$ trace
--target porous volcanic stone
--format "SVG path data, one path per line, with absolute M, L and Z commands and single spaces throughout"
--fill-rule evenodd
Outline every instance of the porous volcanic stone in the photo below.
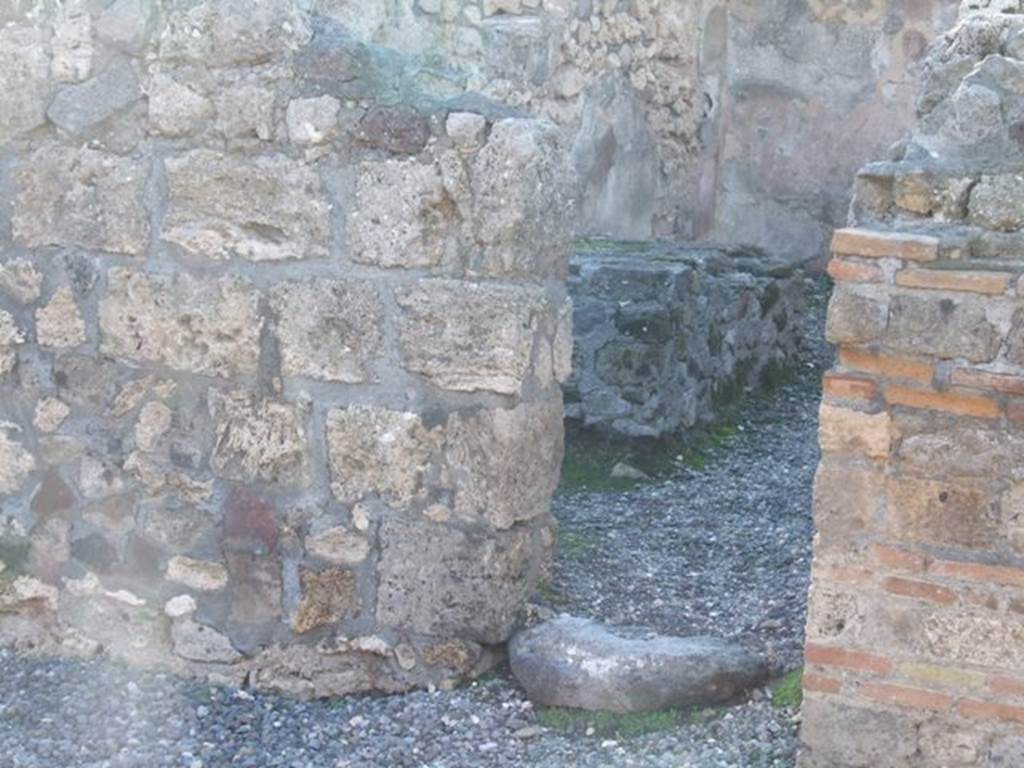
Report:
M 673 707 L 718 704 L 728 701 L 744 691 L 765 682 L 768 668 L 761 659 L 741 646 L 716 638 L 655 636 L 635 631 L 608 627 L 586 619 L 564 616 L 519 633 L 510 642 L 509 655 L 512 671 L 534 702 L 543 705 L 618 712 L 647 711 Z

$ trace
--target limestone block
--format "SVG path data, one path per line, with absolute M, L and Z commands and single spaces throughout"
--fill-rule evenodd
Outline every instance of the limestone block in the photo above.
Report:
M 454 491 L 454 515 L 467 522 L 483 522 L 499 529 L 508 529 L 516 523 L 547 514 L 551 498 L 558 483 L 563 447 L 562 407 L 558 399 L 534 404 L 523 404 L 511 410 L 500 409 L 459 412 L 450 417 L 445 440 L 446 479 Z
M 935 612 L 927 618 L 921 631 L 921 652 L 950 662 L 990 667 L 997 669 L 1020 669 L 1024 662 L 1024 624 L 1019 615 L 1001 616 L 965 609 L 955 612 Z
M 326 95 L 322 97 L 295 99 L 289 103 L 286 116 L 289 137 L 293 143 L 301 145 L 319 144 L 332 139 L 337 131 L 340 102 L 332 96 Z
M 473 264 L 475 270 L 488 275 L 516 275 L 536 279 L 549 276 L 560 277 L 565 274 L 573 236 L 572 227 L 575 192 L 574 176 L 567 162 L 567 153 L 562 149 L 560 132 L 552 125 L 531 120 L 507 119 L 493 124 L 487 143 L 474 157 L 472 167 L 474 209 L 472 220 L 474 240 L 481 250 L 479 260 Z
M 228 638 L 211 627 L 197 622 L 189 618 L 175 620 L 171 627 L 171 637 L 175 653 L 182 657 L 193 661 L 229 664 L 241 661 L 242 656 L 233 646 Z
M 143 195 L 148 173 L 146 162 L 137 158 L 115 156 L 93 149 L 46 145 L 38 149 L 20 163 L 14 175 L 19 190 L 14 204 L 13 233 L 16 240 L 29 247 L 53 246 L 82 248 L 137 255 L 145 251 L 149 237 L 148 215 L 143 204 Z
M 1005 231 L 1015 231 L 1024 227 L 1024 176 L 1014 174 L 984 175 L 971 191 L 968 207 L 970 223 L 991 229 Z
M 262 0 L 206 0 L 200 3 L 173 7 L 170 11 L 159 42 L 160 57 L 167 60 L 180 60 L 211 67 L 238 67 L 261 64 L 294 51 L 309 41 L 312 33 L 308 18 L 291 0 L 269 3 Z
M 357 173 L 354 205 L 348 221 L 349 246 L 351 257 L 355 262 L 389 268 L 394 267 L 412 268 L 437 266 L 456 246 L 456 230 L 441 171 L 437 166 L 413 159 L 391 160 L 363 163 Z
M 355 565 L 364 561 L 369 553 L 369 543 L 366 537 L 338 525 L 310 536 L 306 540 L 306 550 L 310 554 L 336 564 L 345 565 Z
M 17 325 L 13 317 L 7 312 L 0 310 L 0 379 L 4 378 L 15 369 L 17 362 L 16 347 L 25 342 L 25 334 Z
M 236 157 L 205 150 L 196 150 L 166 161 L 169 192 L 169 206 L 161 237 L 198 255 L 213 259 L 225 259 L 236 256 L 253 261 L 292 259 L 327 256 L 329 234 L 328 209 L 319 177 L 314 170 L 283 156 Z
M 815 477 L 814 494 L 815 526 L 825 540 L 843 540 L 876 529 L 878 515 L 884 501 L 884 476 L 881 472 L 854 467 L 830 459 L 820 464 Z M 842 445 L 834 429 L 828 440 L 837 447 Z
M 308 484 L 310 473 L 305 424 L 306 415 L 300 407 L 265 399 L 243 392 L 224 394 L 212 389 L 209 394 L 210 410 L 216 426 L 216 436 L 211 465 L 216 472 L 224 477 L 241 481 L 259 481 L 285 486 L 303 486 Z
M 184 594 L 169 599 L 164 606 L 164 614 L 173 619 L 190 615 L 196 611 L 197 607 L 195 600 L 190 595 Z
M 118 267 L 108 273 L 109 294 L 100 301 L 99 314 L 102 353 L 123 360 L 160 363 L 184 371 L 230 378 L 255 374 L 259 361 L 261 321 L 257 314 L 258 295 L 250 284 L 235 278 L 196 278 L 184 273 L 171 276 L 150 275 Z
M 538 288 L 441 280 L 425 280 L 396 289 L 396 299 L 400 308 L 398 326 L 403 365 L 409 372 L 421 374 L 438 386 L 451 390 L 470 391 L 486 390 L 504 394 L 517 394 L 529 374 L 535 334 L 546 309 L 544 292 Z
M 153 32 L 155 24 L 154 4 L 153 0 L 115 0 L 100 15 L 96 24 L 96 31 L 101 40 L 129 54 L 138 54 L 144 49 Z
M 17 492 L 21 488 L 28 476 L 36 466 L 35 460 L 31 454 L 17 437 L 20 430 L 17 426 L 7 422 L 0 422 L 0 498 Z
M 17 258 L 0 264 L 0 294 L 4 294 L 20 304 L 28 304 L 40 298 L 43 278 L 42 274 L 27 260 L 22 258 Z
M 462 112 L 451 112 L 446 119 L 446 132 L 456 146 L 462 151 L 474 151 L 480 148 L 484 143 L 487 125 L 485 117 L 476 113 Z
M 820 442 L 823 451 L 833 453 L 847 453 L 864 456 L 874 459 L 884 459 L 889 456 L 893 442 L 898 435 L 898 429 L 894 426 L 891 416 L 886 412 L 872 414 L 822 403 L 819 414 L 820 428 Z
M 889 320 L 884 342 L 887 348 L 906 354 L 920 355 L 924 354 L 947 359 L 963 358 L 972 362 L 986 362 L 992 360 L 998 352 L 1002 339 L 1000 332 L 987 317 L 984 300 L 975 297 L 955 298 L 933 293 L 925 296 L 895 295 L 890 302 Z
M 134 430 L 136 445 L 141 451 L 151 451 L 155 449 L 159 440 L 167 431 L 171 425 L 173 414 L 169 407 L 162 403 L 153 401 L 146 404 L 141 410 Z
M 284 283 L 275 287 L 270 291 L 270 303 L 276 318 L 275 329 L 281 356 L 282 373 L 286 376 L 303 376 L 321 380 L 348 383 L 362 383 L 369 379 L 368 364 L 381 354 L 383 338 L 384 309 L 375 288 L 365 281 L 321 279 L 305 282 Z
M 802 762 L 809 768 L 830 768 L 834 766 L 860 766 L 876 768 L 895 768 L 907 764 L 917 752 L 917 734 L 920 723 L 920 716 L 880 710 L 875 707 L 855 706 L 832 697 L 822 698 L 815 697 L 812 705 L 805 706 L 801 737 L 804 744 L 808 746 Z
M 58 398 L 49 397 L 42 399 L 37 403 L 34 414 L 33 423 L 36 428 L 42 432 L 55 432 L 70 414 L 70 408 Z
M 49 75 L 50 65 L 43 27 L 36 27 L 11 25 L 0 28 L 0 145 L 16 137 L 44 124 L 50 89 Z
M 164 503 L 147 511 L 142 521 L 141 527 L 144 534 L 155 542 L 174 550 L 188 549 L 213 531 L 219 522 L 211 512 L 187 504 L 183 505 Z
M 904 474 L 898 477 L 887 478 L 886 487 L 887 508 L 886 525 L 892 538 L 907 541 L 920 541 L 936 545 L 959 547 L 970 549 L 998 549 L 1007 537 L 1007 529 L 997 512 L 998 507 L 983 486 L 960 482 L 943 482 L 919 479 Z
M 222 589 L 227 585 L 227 571 L 222 564 L 181 556 L 172 557 L 167 565 L 166 574 L 167 580 L 184 585 L 199 591 L 214 591 Z
M 293 630 L 300 635 L 319 627 L 334 624 L 347 617 L 354 616 L 360 611 L 360 601 L 357 590 L 354 574 L 350 571 L 342 569 L 331 569 L 320 572 L 308 569 L 300 569 L 302 597 L 292 621 Z
M 59 602 L 59 592 L 57 587 L 47 584 L 29 576 L 19 576 L 12 581 L 4 583 L 0 595 L 0 606 L 7 610 L 29 607 L 37 605 L 51 611 L 57 610 Z
M 73 0 L 63 6 L 57 16 L 54 26 L 54 34 L 51 43 L 52 50 L 51 75 L 58 83 L 76 83 L 86 79 L 91 74 L 93 58 L 92 21 L 88 11 L 82 2 Z
M 174 137 L 184 136 L 199 130 L 214 114 L 213 104 L 207 97 L 186 85 L 165 74 L 158 74 L 153 77 L 148 90 L 148 101 L 149 117 L 152 130 L 163 135 Z
M 54 295 L 48 304 L 35 312 L 37 341 L 42 347 L 57 348 L 70 348 L 86 342 L 85 324 L 71 289 L 63 286 Z
M 255 138 L 265 141 L 273 140 L 275 131 L 275 111 L 276 94 L 274 90 L 265 86 L 251 83 L 242 83 L 228 87 L 217 93 L 216 108 L 217 114 L 216 129 L 228 138 Z
M 141 97 L 141 88 L 137 77 L 130 63 L 122 62 L 111 66 L 93 78 L 81 84 L 68 86 L 58 91 L 47 111 L 48 118 L 62 130 L 72 134 L 81 134 L 93 128 L 135 102 Z
M 438 526 L 430 522 L 408 522 L 389 517 L 382 524 L 380 531 L 381 553 L 378 569 L 377 618 L 385 625 L 443 637 L 459 637 L 487 644 L 503 642 L 508 638 L 515 624 L 517 612 L 538 578 L 540 557 L 529 532 L 521 529 L 491 534 L 474 533 Z
M 330 411 L 327 420 L 327 445 L 333 493 L 338 499 L 347 503 L 357 502 L 369 494 L 376 494 L 389 504 L 406 505 L 423 494 L 422 482 L 443 437 L 441 428 L 428 428 L 417 414 L 373 406 L 352 406 Z
M 871 342 L 880 338 L 885 332 L 888 321 L 888 310 L 885 297 L 878 294 L 852 288 L 844 283 L 836 286 L 829 304 L 826 326 L 826 339 L 833 344 L 859 344 Z

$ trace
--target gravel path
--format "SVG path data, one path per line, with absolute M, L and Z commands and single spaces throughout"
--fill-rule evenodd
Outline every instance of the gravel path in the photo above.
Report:
M 725 710 L 700 713 L 664 731 L 626 738 L 578 730 L 547 730 L 506 671 L 453 692 L 422 692 L 390 697 L 351 697 L 342 701 L 301 702 L 268 695 L 254 695 L 126 669 L 109 663 L 21 659 L 0 649 L 0 768 L 483 768 L 792 768 L 796 746 L 796 713 L 773 706 L 766 691 L 755 691 L 747 702 Z M 558 496 L 556 508 L 564 541 L 547 599 L 552 608 L 616 623 L 643 624 L 668 633 L 731 635 L 765 653 L 778 674 L 800 666 L 811 536 L 810 493 L 816 458 L 816 412 L 819 376 L 829 354 L 820 339 L 821 312 L 808 320 L 809 359 L 794 383 L 746 409 L 736 433 L 711 455 L 704 470 L 687 470 L 673 480 L 622 493 L 580 493 Z

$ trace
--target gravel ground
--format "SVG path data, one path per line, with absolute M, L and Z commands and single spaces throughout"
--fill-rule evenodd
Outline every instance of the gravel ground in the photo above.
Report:
M 684 468 L 671 480 L 619 493 L 583 492 L 559 496 L 555 501 L 562 548 L 556 563 L 547 603 L 552 609 L 620 625 L 639 625 L 677 636 L 707 634 L 736 639 L 766 655 L 776 675 L 800 667 L 813 529 L 811 513 L 813 477 L 819 457 L 816 431 L 821 375 L 833 356 L 821 336 L 823 317 L 819 306 L 806 322 L 807 355 L 793 381 L 770 395 L 747 404 L 731 435 L 709 451 L 702 469 Z
M 756 691 L 745 703 L 723 710 L 698 713 L 663 731 L 625 738 L 594 732 L 584 724 L 567 731 L 546 729 L 506 671 L 452 692 L 422 692 L 390 697 L 352 697 L 339 701 L 304 702 L 219 688 L 132 670 L 108 663 L 22 659 L 0 649 L 0 768 L 229 768 L 493 768 L 792 768 L 796 746 L 796 713 L 773 706 L 766 691 Z M 829 356 L 820 338 L 821 312 L 808 320 L 809 357 L 795 382 L 745 411 L 736 434 L 710 456 L 704 470 L 688 470 L 672 480 L 622 493 L 563 494 L 555 502 L 564 540 L 548 596 L 553 608 L 614 623 L 643 624 L 664 632 L 733 636 L 765 653 L 778 673 L 799 667 L 811 540 L 810 493 L 816 457 L 816 411 L 819 375 Z

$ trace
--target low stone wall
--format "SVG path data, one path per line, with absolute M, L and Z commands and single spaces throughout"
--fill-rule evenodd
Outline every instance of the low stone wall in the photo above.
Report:
M 747 390 L 759 388 L 781 377 L 798 350 L 800 337 L 799 319 L 805 298 L 804 277 L 798 267 L 768 258 L 753 249 L 659 243 L 636 245 L 597 242 L 579 249 L 571 261 L 569 288 L 574 304 L 575 343 L 572 374 L 565 386 L 567 416 L 591 428 L 627 437 L 661 437 L 712 421 Z
M 500 119 L 501 110 L 480 100 L 484 114 L 417 100 L 400 58 L 368 48 L 290 2 L 139 3 L 119 2 L 0 12 L 0 63 L 8 81 L 0 134 L 0 639 L 24 650 L 107 656 L 132 663 L 306 695 L 397 689 L 456 680 L 477 668 L 488 645 L 504 642 L 548 561 L 552 540 L 549 500 L 557 481 L 562 446 L 560 389 L 571 359 L 570 313 L 563 288 L 574 187 L 556 129 L 531 119 Z
M 1024 527 L 1024 260 L 1012 245 L 1024 229 L 1020 208 L 1020 79 L 1024 69 L 1024 22 L 1018 3 L 965 3 L 965 20 L 932 50 L 923 89 L 922 122 L 891 164 L 869 167 L 859 180 L 853 220 L 863 226 L 836 232 L 829 271 L 838 282 L 829 309 L 828 338 L 839 347 L 839 366 L 825 377 L 820 433 L 823 454 L 815 489 L 817 535 L 808 621 L 801 767 L 809 768 L 1017 766 L 1024 763 Z M 981 5 L 993 15 L 972 13 Z

